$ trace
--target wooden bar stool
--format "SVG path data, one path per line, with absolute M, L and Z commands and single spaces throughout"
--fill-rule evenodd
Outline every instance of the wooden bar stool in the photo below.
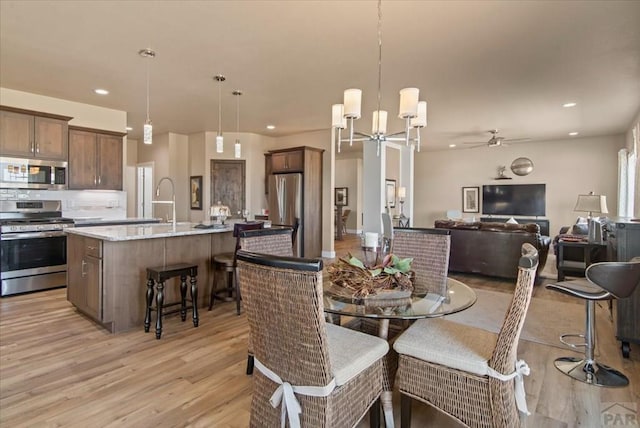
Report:
M 192 309 L 194 327 L 198 327 L 199 321 L 197 307 L 197 265 L 183 263 L 169 266 L 156 267 L 147 269 L 146 313 L 144 323 L 144 328 L 145 332 L 149 332 L 151 321 L 151 311 L 156 311 L 157 315 L 156 324 L 156 339 L 160 339 L 162 332 L 162 316 L 170 314 L 180 312 L 182 321 L 186 321 L 187 309 Z M 164 304 L 164 284 L 166 280 L 175 277 L 180 277 L 180 288 L 181 298 L 180 302 Z M 190 276 L 191 292 L 191 305 L 187 305 L 187 276 Z M 152 306 L 154 295 L 154 283 L 156 291 L 156 307 Z M 176 310 L 165 311 L 164 308 L 180 305 Z
M 240 246 L 240 240 L 239 236 L 241 231 L 249 230 L 264 229 L 264 222 L 246 222 L 244 223 L 235 223 L 234 228 L 233 235 L 236 239 L 236 246 L 233 252 L 217 254 L 213 258 L 213 266 L 214 270 L 213 279 L 208 310 L 212 309 L 215 299 L 226 301 L 231 299 L 235 291 L 236 305 L 237 314 L 240 315 L 240 301 L 241 299 L 239 289 L 235 280 L 236 258 L 236 254 Z M 221 289 L 216 289 L 218 277 L 218 272 L 221 272 L 227 276 L 227 286 Z M 227 294 L 227 296 L 221 296 L 221 294 Z

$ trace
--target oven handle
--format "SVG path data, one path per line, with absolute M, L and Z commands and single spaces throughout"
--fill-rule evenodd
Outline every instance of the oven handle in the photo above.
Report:
M 49 238 L 65 236 L 65 231 L 47 231 L 45 232 L 19 233 L 6 233 L 1 235 L 0 238 L 2 240 L 14 240 L 36 238 Z

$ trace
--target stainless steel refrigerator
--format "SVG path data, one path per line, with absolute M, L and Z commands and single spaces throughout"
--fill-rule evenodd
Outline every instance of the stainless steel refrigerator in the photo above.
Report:
M 303 196 L 303 192 L 302 181 L 303 177 L 301 173 L 291 173 L 287 174 L 274 174 L 269 176 L 269 220 L 274 224 L 293 226 L 295 218 L 299 219 L 299 224 L 296 241 L 295 256 L 304 257 L 304 228 L 302 208 Z

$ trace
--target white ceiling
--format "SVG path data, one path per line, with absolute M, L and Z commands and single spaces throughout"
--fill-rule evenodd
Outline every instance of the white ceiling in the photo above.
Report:
M 277 136 L 330 127 L 332 104 L 342 102 L 343 89 L 354 87 L 363 89 L 363 116 L 355 129 L 368 132 L 376 101 L 378 52 L 377 1 L 0 1 L 0 86 L 8 88 L 127 111 L 132 137 L 139 138 L 145 117 L 146 61 L 151 61 L 151 115 L 155 132 L 191 133 L 218 129 L 218 87 L 212 77 L 220 72 L 228 78 L 223 85 L 223 131 L 234 131 L 236 106 L 232 90 L 241 89 L 240 131 Z M 640 108 L 640 1 L 411 1 L 385 0 L 382 4 L 383 57 L 382 62 L 382 106 L 394 119 L 398 109 L 398 90 L 408 86 L 420 87 L 420 98 L 429 102 L 429 126 L 422 134 L 425 149 L 443 148 L 452 143 L 489 140 L 488 129 L 498 128 L 506 139 L 527 137 L 535 141 L 566 138 L 569 131 L 579 131 L 581 137 L 625 133 Z M 141 59 L 137 51 L 149 47 L 158 53 L 154 60 Z M 404 124 L 398 119 L 390 120 L 389 131 L 401 130 Z M 99 87 L 112 91 L 108 96 L 94 95 L 93 89 Z M 566 101 L 578 102 L 577 108 L 561 108 Z M 276 131 L 265 130 L 266 124 L 275 124 Z

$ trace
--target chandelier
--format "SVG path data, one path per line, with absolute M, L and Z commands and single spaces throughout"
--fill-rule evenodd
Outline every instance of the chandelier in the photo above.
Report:
M 343 104 L 333 104 L 332 109 L 332 129 L 334 133 L 337 129 L 337 147 L 339 153 L 343 142 L 349 142 L 350 146 L 356 141 L 373 141 L 377 143 L 377 152 L 379 156 L 381 143 L 387 141 L 404 141 L 407 146 L 411 143 L 416 145 L 418 151 L 420 151 L 420 129 L 427 126 L 427 101 L 419 101 L 419 88 L 405 88 L 400 91 L 400 101 L 398 117 L 405 120 L 405 130 L 387 134 L 387 111 L 380 110 L 381 100 L 382 52 L 382 17 L 381 0 L 378 0 L 378 70 L 377 109 L 373 113 L 372 130 L 370 134 L 354 131 L 353 122 L 361 117 L 361 106 L 362 90 L 353 88 L 345 90 Z M 342 132 L 347 126 L 348 120 L 349 138 L 342 139 Z M 411 137 L 411 129 L 415 129 L 415 137 Z
M 148 145 L 152 144 L 152 121 L 150 120 L 149 107 L 150 78 L 150 64 L 151 63 L 147 62 L 146 77 L 146 118 L 145 122 L 143 126 L 143 142 Z M 151 59 L 155 58 L 156 52 L 150 49 L 142 49 L 137 53 L 144 58 Z

